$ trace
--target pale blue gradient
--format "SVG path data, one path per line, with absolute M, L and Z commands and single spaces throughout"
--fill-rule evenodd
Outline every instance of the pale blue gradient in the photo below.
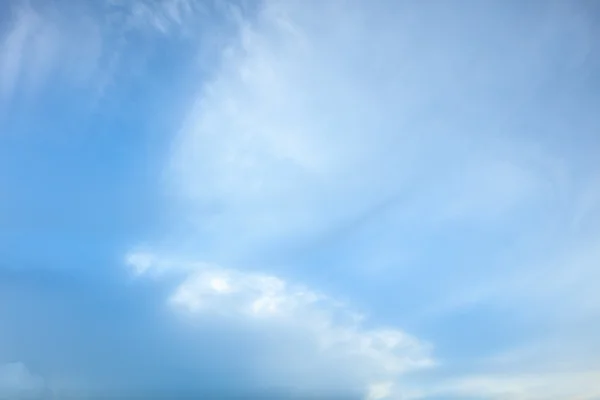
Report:
M 125 398 L 132 395 L 162 398 L 229 397 L 415 399 L 600 399 L 600 140 L 600 10 L 593 2 L 439 1 L 314 1 L 140 0 L 82 1 L 9 0 L 0 4 L 0 399 Z

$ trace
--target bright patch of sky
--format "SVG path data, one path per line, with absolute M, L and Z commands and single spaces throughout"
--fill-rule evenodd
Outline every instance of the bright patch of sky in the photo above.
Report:
M 421 399 L 600 399 L 600 8 L 593 2 L 288 0 L 140 0 L 80 1 L 9 0 L 0 3 L 0 399 L 68 399 L 149 396 L 156 398 L 210 398 Z

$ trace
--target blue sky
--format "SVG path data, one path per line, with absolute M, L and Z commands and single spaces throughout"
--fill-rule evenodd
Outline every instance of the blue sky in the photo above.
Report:
M 592 2 L 443 1 L 131 0 L 83 1 L 11 0 L 0 3 L 0 399 L 193 398 L 197 396 L 259 398 L 372 399 L 600 399 L 600 362 L 600 13 Z

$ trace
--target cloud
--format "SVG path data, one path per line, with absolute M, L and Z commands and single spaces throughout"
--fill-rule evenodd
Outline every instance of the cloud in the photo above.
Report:
M 207 4 L 195 2 L 190 0 L 171 0 L 149 1 L 125 1 L 111 0 L 108 4 L 113 13 L 116 12 L 123 14 L 125 18 L 127 27 L 133 30 L 152 31 L 156 31 L 164 35 L 177 33 L 181 33 L 182 28 L 191 23 L 198 14 L 202 11 L 206 11 Z
M 6 35 L 2 43 L 0 67 L 0 87 L 4 102 L 11 97 L 21 77 L 23 65 L 27 60 L 23 59 L 27 55 L 26 50 L 29 46 L 38 47 L 42 44 L 47 45 L 42 49 L 49 57 L 39 60 L 39 64 L 31 66 L 36 69 L 33 73 L 46 69 L 51 56 L 46 50 L 52 51 L 52 46 L 48 47 L 48 43 L 39 43 L 39 41 L 45 39 L 45 35 L 36 34 L 40 25 L 39 16 L 29 8 L 25 7 L 17 9 L 13 28 Z
M 17 362 L 0 364 L 0 399 L 5 400 L 26 400 L 43 399 L 45 388 L 45 383 L 43 379 L 31 373 L 23 363 Z
M 157 40 L 160 36 L 172 42 L 195 39 L 206 26 L 200 22 L 204 18 L 209 18 L 214 7 L 187 0 L 137 1 L 111 1 L 96 5 L 92 3 L 79 3 L 75 6 L 67 6 L 66 3 L 32 0 L 12 2 L 6 6 L 6 16 L 0 34 L 0 97 L 5 108 L 24 94 L 31 102 L 43 98 L 44 89 L 52 88 L 52 83 L 60 81 L 67 88 L 84 89 L 86 101 L 93 103 L 103 96 L 110 96 L 115 100 L 115 84 L 129 84 L 140 77 L 153 55 L 152 40 Z
M 79 7 L 75 7 L 67 12 L 61 13 L 55 4 L 41 6 L 36 0 L 31 2 L 14 2 L 8 8 L 8 29 L 0 39 L 0 94 L 5 104 L 19 92 L 23 91 L 30 96 L 46 86 L 51 77 L 67 78 L 70 84 L 89 84 L 89 80 L 96 72 L 97 64 L 103 49 L 100 37 L 100 26 L 89 14 Z M 69 19 L 67 13 L 77 17 Z
M 591 371 L 578 372 L 527 374 L 473 376 L 443 385 L 427 394 L 420 398 L 428 398 L 437 395 L 453 396 L 473 398 L 524 400 L 563 400 L 567 399 L 590 400 L 597 399 L 600 395 L 597 383 L 600 378 L 600 371 Z
M 379 399 L 389 396 L 392 384 L 381 380 L 388 379 L 397 380 L 403 373 L 434 366 L 430 345 L 413 337 L 398 329 L 382 328 L 372 328 L 365 324 L 364 317 L 333 298 L 275 276 L 261 273 L 232 269 L 201 263 L 185 263 L 163 259 L 154 255 L 132 253 L 127 256 L 127 262 L 134 271 L 144 274 L 159 271 L 163 276 L 172 274 L 170 269 L 187 271 L 167 301 L 173 309 L 196 321 L 209 321 L 211 316 L 218 316 L 235 322 L 239 330 L 238 335 L 244 335 L 244 331 L 252 327 L 271 339 L 261 344 L 265 353 L 255 368 L 263 372 L 262 380 L 267 383 L 289 387 L 298 387 L 304 391 L 319 390 L 344 389 L 337 380 L 343 377 L 342 382 L 355 388 L 357 384 L 369 385 L 367 390 L 369 399 Z
M 529 99 L 539 85 L 539 59 L 522 59 L 529 49 L 512 48 L 501 53 L 491 53 L 484 40 L 474 39 L 469 30 L 458 27 L 467 11 L 449 13 L 446 32 L 426 29 L 445 20 L 433 9 L 398 5 L 385 12 L 378 6 L 366 7 L 357 2 L 306 7 L 299 2 L 266 2 L 255 17 L 240 21 L 238 39 L 224 50 L 220 69 L 204 84 L 175 139 L 167 175 L 184 220 L 193 221 L 206 245 L 203 249 L 217 257 L 268 252 L 282 244 L 316 240 L 387 201 L 387 211 L 435 229 L 441 225 L 464 223 L 507 225 L 548 192 L 547 180 L 556 179 L 545 166 L 555 161 L 552 151 L 538 147 L 534 138 L 510 133 L 514 124 L 506 119 L 514 109 L 509 100 L 496 92 L 502 84 L 515 89 L 509 97 Z M 482 27 L 477 19 L 468 22 L 469 28 L 498 33 L 499 26 Z M 410 13 L 415 13 L 428 23 L 415 26 Z M 516 39 L 517 33 L 501 40 L 507 45 Z M 528 34 L 536 38 L 538 26 L 534 26 Z M 478 10 L 483 18 L 489 17 L 487 11 Z M 473 63 L 478 65 L 477 73 L 472 72 Z
M 383 399 L 389 397 L 392 392 L 393 382 L 381 382 L 375 383 L 370 385 L 368 389 L 367 398 L 369 400 L 376 400 Z
M 460 7 L 399 4 L 392 7 L 351 1 L 307 6 L 302 2 L 266 1 L 254 15 L 239 20 L 238 35 L 223 51 L 221 65 L 199 89 L 168 154 L 167 191 L 172 195 L 167 206 L 184 235 L 166 241 L 190 243 L 180 252 L 221 265 L 265 265 L 265 269 L 324 281 L 331 276 L 351 296 L 364 297 L 390 319 L 408 316 L 415 325 L 425 326 L 438 317 L 440 340 L 449 329 L 442 324 L 472 307 L 491 315 L 504 306 L 523 319 L 531 315 L 536 327 L 552 320 L 539 317 L 538 311 L 549 310 L 566 295 L 569 306 L 581 311 L 596 300 L 589 285 L 595 252 L 572 243 L 595 243 L 592 236 L 565 230 L 565 221 L 579 221 L 595 209 L 593 190 L 587 190 L 581 207 L 571 201 L 581 195 L 573 183 L 581 179 L 583 186 L 594 186 L 593 178 L 579 176 L 585 162 L 562 149 L 575 128 L 583 136 L 592 135 L 594 123 L 563 126 L 581 112 L 567 107 L 579 97 L 569 85 L 583 85 L 577 76 L 593 71 L 590 24 L 576 7 L 550 5 L 526 10 L 499 4 L 492 7 Z M 273 290 L 250 271 L 203 266 L 201 275 L 191 273 L 171 299 L 172 303 L 196 313 L 216 307 L 247 319 L 254 306 L 269 315 L 313 308 L 297 299 L 285 280 L 277 277 L 283 288 Z M 381 376 L 371 381 L 370 397 L 388 396 L 394 381 Z M 357 279 L 357 270 L 377 271 L 372 287 Z M 238 289 L 249 279 L 257 292 Z M 576 274 L 567 266 L 584 257 Z M 559 267 L 554 265 L 561 254 L 568 254 Z M 594 156 L 586 153 L 586 163 L 595 165 Z M 586 298 L 573 293 L 583 286 Z M 517 29 L 505 29 L 519 20 Z
M 127 184 L 104 185 L 103 179 L 113 179 L 124 165 L 102 159 L 116 148 L 123 158 L 139 156 L 146 130 L 174 134 L 162 157 L 143 161 L 154 172 L 166 164 L 157 184 L 165 184 L 164 220 L 146 248 L 126 254 L 135 284 L 62 282 L 49 298 L 36 289 L 16 294 L 0 290 L 9 305 L 0 310 L 12 323 L 0 330 L 0 348 L 29 356 L 17 358 L 93 389 L 138 393 L 151 386 L 165 390 L 237 380 L 241 389 L 267 386 L 323 394 L 360 393 L 373 400 L 402 397 L 542 398 L 554 391 L 565 399 L 579 394 L 570 379 L 582 386 L 581 393 L 591 393 L 597 367 L 593 360 L 599 352 L 597 98 L 585 91 L 595 74 L 595 29 L 578 6 L 540 4 L 524 8 L 502 3 L 483 6 L 352 1 L 308 2 L 268 0 L 249 8 L 244 2 L 197 2 L 188 0 L 90 2 L 60 9 L 59 4 L 32 0 L 11 5 L 0 43 L 0 97 L 21 112 L 19 100 L 24 92 L 40 101 L 52 128 L 26 108 L 24 120 L 53 134 L 59 126 L 86 124 L 111 128 L 101 142 L 110 152 L 93 151 L 97 165 L 82 159 L 74 146 L 59 171 L 99 173 L 97 191 Z M 80 214 L 91 213 L 99 220 L 114 221 L 115 213 L 90 193 Z M 49 250 L 60 262 L 80 257 L 73 249 L 83 229 L 75 229 L 64 248 Z M 73 197 L 72 187 L 44 181 L 59 201 Z M 72 109 L 100 96 L 95 113 Z M 47 103 L 65 110 L 64 121 L 46 110 Z M 146 209 L 147 191 L 128 199 Z M 87 270 L 103 263 L 78 261 L 73 270 Z M 25 367 L 8 367 L 8 376 L 28 376 Z M 33 184 L 30 175 L 14 174 L 14 182 Z M 31 142 L 18 143 L 25 150 L 8 159 L 21 159 Z M 23 169 L 45 171 L 46 161 Z M 103 246 L 92 240 L 77 251 Z M 53 164 L 63 157 L 59 150 L 48 159 Z M 56 84 L 61 96 L 45 96 Z M 59 222 L 92 231 L 80 222 Z M 80 84 L 82 92 L 71 93 L 72 84 Z M 487 363 L 489 354 L 505 361 Z M 29 318 L 17 318 L 22 307 Z
M 455 293 L 456 297 L 450 296 L 443 300 L 443 304 L 434 314 L 439 316 L 455 307 L 459 309 L 470 304 L 495 304 L 513 308 L 516 313 L 529 315 L 529 318 L 549 318 L 560 324 L 589 324 L 600 311 L 600 299 L 594 285 L 598 278 L 598 261 L 600 257 L 600 235 L 596 232 L 569 229 L 570 223 L 566 223 L 562 231 L 538 245 L 553 250 L 535 251 L 530 256 L 506 266 L 494 279 L 485 280 Z M 570 208 L 575 215 L 580 212 L 575 204 L 579 201 L 575 200 Z

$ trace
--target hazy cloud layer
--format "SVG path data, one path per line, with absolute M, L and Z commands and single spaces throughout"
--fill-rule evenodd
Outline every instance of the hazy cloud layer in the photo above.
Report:
M 0 227 L 0 398 L 56 399 L 96 396 L 190 396 L 210 392 L 212 397 L 256 394 L 295 398 L 439 399 L 596 399 L 599 365 L 600 179 L 598 8 L 589 2 L 400 2 L 344 0 L 317 2 L 286 0 L 243 1 L 139 0 L 92 2 L 16 0 L 0 5 Z

